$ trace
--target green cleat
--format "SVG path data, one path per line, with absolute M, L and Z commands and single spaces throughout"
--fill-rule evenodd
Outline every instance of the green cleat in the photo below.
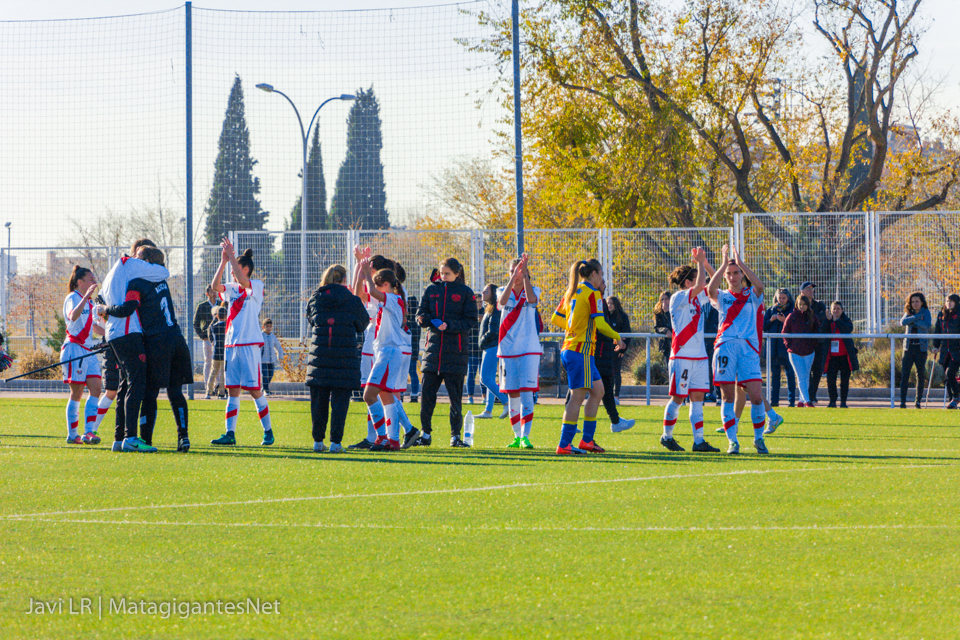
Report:
M 236 445 L 236 441 L 234 432 L 230 432 L 228 431 L 220 437 L 211 441 L 211 445 Z
M 122 441 L 122 452 L 131 452 L 152 453 L 157 451 L 156 448 L 146 444 L 141 438 L 127 438 Z
M 528 437 L 522 437 L 520 440 L 520 448 L 531 450 L 535 448 L 530 441 Z
M 511 443 L 506 446 L 506 448 L 513 448 L 517 449 L 522 448 L 522 438 L 518 437 L 515 437 L 515 438 Z
M 274 433 L 273 435 L 272 429 L 265 431 L 261 445 L 264 446 L 272 446 L 275 442 Z

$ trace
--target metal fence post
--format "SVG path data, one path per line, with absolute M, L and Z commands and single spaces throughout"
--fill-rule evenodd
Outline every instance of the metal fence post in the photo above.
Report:
M 771 361 L 772 357 L 771 344 L 771 339 L 768 337 L 765 338 L 766 346 L 766 391 L 767 401 L 772 404 L 771 377 Z
M 651 345 L 649 336 L 646 339 L 646 405 L 649 406 L 651 402 L 651 391 L 650 387 L 651 383 L 651 352 L 650 347 Z
M 895 339 L 891 334 L 890 341 L 890 408 L 894 408 L 895 406 Z
M 472 230 L 470 233 L 470 243 L 471 249 L 472 275 L 473 289 L 475 293 L 481 292 L 485 284 L 485 240 L 483 230 Z

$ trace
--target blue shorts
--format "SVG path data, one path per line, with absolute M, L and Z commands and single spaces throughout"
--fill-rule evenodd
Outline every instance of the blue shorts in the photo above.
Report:
M 595 364 L 594 356 L 575 351 L 563 350 L 561 353 L 561 360 L 567 372 L 568 384 L 569 389 L 580 389 L 584 388 L 589 389 L 593 388 L 593 382 L 602 379 Z M 585 375 L 589 371 L 589 375 Z

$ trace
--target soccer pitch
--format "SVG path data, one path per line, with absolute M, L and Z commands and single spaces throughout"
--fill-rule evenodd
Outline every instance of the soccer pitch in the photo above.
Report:
M 684 408 L 676 437 L 689 451 L 671 454 L 658 445 L 662 407 L 622 407 L 638 426 L 612 435 L 602 413 L 597 439 L 609 452 L 584 458 L 555 456 L 561 406 L 538 406 L 532 437 L 536 451 L 504 450 L 512 435 L 506 420 L 479 421 L 474 450 L 447 448 L 445 405 L 439 405 L 434 447 L 394 453 L 313 454 L 308 402 L 271 402 L 276 446 L 264 448 L 252 401 L 242 402 L 237 448 L 213 448 L 207 443 L 222 432 L 224 402 L 192 402 L 190 454 L 176 454 L 172 418 L 163 403 L 157 429 L 158 454 L 113 454 L 108 442 L 92 448 L 64 444 L 64 400 L 0 400 L 0 488 L 0 637 L 9 638 L 897 638 L 955 638 L 960 636 L 960 438 L 955 415 L 943 410 L 783 409 L 786 424 L 767 440 L 771 456 L 753 454 L 750 429 L 741 435 L 742 455 L 694 454 Z M 355 442 L 364 433 L 362 407 L 353 403 L 344 443 Z M 718 408 L 706 410 L 707 440 L 723 448 Z

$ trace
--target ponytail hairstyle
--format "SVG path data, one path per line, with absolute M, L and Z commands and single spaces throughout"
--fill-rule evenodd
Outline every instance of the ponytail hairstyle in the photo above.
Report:
M 664 290 L 658 297 L 658 299 L 654 309 L 655 314 L 659 314 L 665 312 L 664 306 L 661 299 L 665 296 L 670 297 L 672 292 Z
M 326 269 L 321 280 L 321 286 L 325 286 L 333 284 L 342 284 L 346 279 L 347 274 L 346 269 L 343 265 L 335 264 Z
M 71 293 L 76 290 L 79 281 L 91 273 L 91 270 L 75 264 L 70 276 L 68 286 L 68 292 Z
M 245 267 L 249 269 L 248 277 L 252 276 L 254 272 L 253 251 L 252 249 L 248 248 L 237 258 L 237 262 L 241 267 Z
M 927 302 L 923 293 L 918 291 L 916 291 L 908 295 L 905 302 L 904 311 L 905 315 L 913 315 L 913 311 L 911 303 L 914 297 L 918 297 L 921 302 L 921 308 L 928 309 Z
M 575 294 L 580 282 L 589 278 L 595 272 L 601 269 L 600 265 L 596 260 L 586 261 L 581 260 L 573 263 L 570 268 L 569 275 L 569 284 L 564 296 L 565 303 L 569 305 Z
M 456 283 L 465 284 L 465 275 L 463 265 L 455 258 L 449 257 L 440 262 L 440 267 L 444 266 L 450 269 L 456 276 Z
M 162 251 L 154 246 L 144 245 L 141 252 L 141 260 L 151 264 L 156 264 L 161 266 L 165 266 L 165 257 L 163 251 Z
M 402 300 L 406 301 L 406 295 L 402 285 L 394 272 L 390 269 L 380 269 L 372 278 L 375 285 L 379 286 L 387 282 L 392 287 L 393 291 L 396 295 L 400 296 Z
M 696 267 L 689 265 L 684 265 L 679 267 L 678 267 L 670 274 L 669 279 L 670 282 L 679 288 L 682 288 L 685 282 L 690 279 L 696 279 L 698 271 Z

